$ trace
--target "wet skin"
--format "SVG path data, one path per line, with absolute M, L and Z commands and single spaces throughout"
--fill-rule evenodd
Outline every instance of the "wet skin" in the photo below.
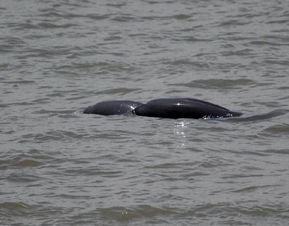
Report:
M 180 118 L 191 118 L 195 119 L 204 118 L 234 117 L 240 116 L 242 114 L 238 112 L 229 111 L 230 110 L 221 106 L 216 105 L 212 103 L 196 99 L 190 98 L 163 98 L 149 101 L 145 104 L 138 102 L 125 100 L 105 101 L 96 104 L 88 107 L 82 113 L 88 114 L 111 115 L 121 115 L 134 114 L 140 116 L 154 117 L 163 118 L 171 118 L 175 119 Z

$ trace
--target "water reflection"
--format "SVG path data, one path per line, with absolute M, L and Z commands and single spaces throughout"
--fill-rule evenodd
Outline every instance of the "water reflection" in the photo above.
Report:
M 184 148 L 186 145 L 187 135 L 186 135 L 188 127 L 188 124 L 190 123 L 183 121 L 185 120 L 179 120 L 181 121 L 176 121 L 174 127 L 174 134 L 178 141 L 179 141 L 178 144 L 181 148 Z

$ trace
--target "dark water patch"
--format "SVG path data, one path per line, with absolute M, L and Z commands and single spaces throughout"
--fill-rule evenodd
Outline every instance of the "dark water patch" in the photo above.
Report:
M 221 28 L 225 27 L 238 26 L 242 26 L 250 23 L 251 21 L 248 20 L 244 21 L 240 20 L 240 17 L 237 21 L 237 19 L 232 19 L 221 22 L 218 26 L 223 27 Z
M 0 40 L 0 54 L 1 52 L 3 53 L 12 51 L 16 49 L 17 48 L 21 48 L 25 46 L 26 44 L 26 42 L 22 39 L 18 37 L 15 37 L 12 36 L 8 37 L 1 37 Z
M 30 159 L 22 159 L 21 161 L 17 162 L 16 166 L 21 167 L 33 167 L 42 165 L 42 162 L 36 160 Z
M 42 22 L 42 23 L 37 24 L 37 28 L 40 29 L 64 29 L 78 26 L 79 25 L 69 23 L 63 24 L 50 23 L 46 22 Z
M 270 46 L 289 46 L 289 44 L 285 43 L 281 43 L 269 41 L 259 40 L 254 40 L 256 41 L 252 41 L 245 45 L 248 46 L 252 45 L 255 46 L 262 46 L 260 47 L 264 46 L 262 47 L 267 46 L 265 47 Z
M 283 60 L 280 59 L 276 60 L 266 60 L 263 62 L 269 65 L 277 65 L 288 66 L 289 65 L 289 61 L 287 60 Z
M 253 192 L 253 193 L 256 192 L 265 192 L 261 190 L 265 190 L 270 189 L 275 187 L 277 188 L 280 186 L 276 185 L 263 185 L 261 186 L 248 186 L 237 189 L 232 191 L 233 193 L 237 192 L 235 193 L 245 193 L 245 194 Z
M 22 85 L 29 84 L 36 84 L 36 82 L 32 80 L 28 80 L 18 79 L 19 80 L 14 80 L 2 81 L 2 83 L 9 84 L 13 84 L 18 85 L 18 84 Z
M 233 41 L 242 41 L 240 42 L 247 41 L 251 41 L 255 40 L 255 36 L 253 35 L 244 34 L 239 32 L 228 32 L 224 34 L 219 35 L 221 36 L 219 37 L 224 40 Z M 248 48 L 245 49 L 252 49 L 248 47 Z M 253 49 L 250 51 L 254 52 Z
M 289 36 L 286 34 L 287 35 L 281 34 L 276 34 L 272 33 L 274 34 L 270 34 L 262 36 L 264 39 L 276 42 L 277 41 L 281 43 L 287 44 L 289 40 Z M 279 31 L 282 33 L 282 31 L 284 31 L 283 29 Z M 274 32 L 278 32 L 276 29 Z M 289 30 L 288 28 L 287 31 Z
M 78 26 L 78 25 L 70 23 L 62 23 L 62 24 L 58 22 L 52 23 L 54 22 L 40 22 L 38 23 L 32 22 L 28 21 L 30 22 L 21 23 L 17 24 L 14 29 L 17 30 L 23 30 L 23 29 L 27 30 L 32 29 L 30 30 L 35 30 L 52 29 L 66 29 Z M 39 37 L 43 38 L 46 36 L 40 36 Z
M 236 179 L 239 178 L 239 179 L 244 178 L 258 178 L 266 176 L 262 174 L 251 174 L 245 173 L 243 174 L 228 174 L 221 177 L 224 179 L 234 179 L 232 178 Z
M 5 104 L 4 107 L 6 105 L 6 107 L 13 106 L 30 106 L 34 104 L 31 102 L 22 101 L 20 102 L 12 102 L 8 104 Z
M 32 48 L 26 49 L 26 51 L 22 53 L 23 54 L 17 56 L 18 59 L 23 59 L 25 60 L 31 58 L 52 58 L 56 56 L 58 57 L 62 56 L 66 56 L 71 54 L 71 49 L 67 47 L 63 46 L 49 46 L 51 47 L 39 48 Z
M 8 175 L 5 179 L 10 182 L 15 183 L 28 184 L 38 182 L 42 180 L 43 178 L 38 176 L 22 172 L 18 172 L 20 173 L 12 173 Z
M 51 100 L 48 98 L 38 98 L 36 99 L 31 101 L 31 104 L 35 104 L 36 105 L 50 103 Z
M 92 198 L 88 195 L 82 195 L 66 194 L 62 194 L 55 196 L 61 199 L 64 198 L 62 199 L 75 200 L 83 200 L 87 199 L 88 200 Z
M 7 63 L 0 63 L 0 68 L 3 72 L 4 71 L 8 70 L 11 66 L 11 64 Z M 4 80 L 4 78 L 0 78 L 0 82 L 2 80 Z
M 30 106 L 42 104 L 50 103 L 50 100 L 47 98 L 39 98 L 32 100 L 28 101 L 12 102 L 11 102 L 8 104 L 3 105 L 7 107 L 11 106 L 9 107 L 16 106 Z
M 223 167 L 233 165 L 234 163 L 232 162 L 228 163 L 230 162 L 221 159 L 217 159 L 216 158 L 212 159 L 208 159 L 204 161 L 203 160 L 199 166 L 200 167 L 206 169 L 220 168 Z
M 264 151 L 266 153 L 275 154 L 288 155 L 289 153 L 289 149 L 285 148 L 281 149 L 283 148 L 275 148 L 277 149 L 270 148 L 272 149 L 268 149 Z
M 47 207 L 49 203 L 42 203 L 42 205 L 28 205 L 27 203 L 23 202 L 19 202 L 15 201 L 17 202 L 4 202 L 0 203 L 0 214 L 2 218 L 0 219 L 5 222 L 9 222 L 9 224 L 3 224 L 6 225 L 11 225 L 15 226 L 26 225 L 33 225 L 37 222 L 41 223 L 43 225 L 51 225 L 55 222 L 55 218 L 54 217 L 59 215 L 60 213 L 64 213 L 63 209 L 59 208 L 56 206 Z
M 101 177 L 110 178 L 118 178 L 123 175 L 123 172 L 118 170 L 104 169 L 101 167 L 89 167 L 85 168 L 79 167 L 75 167 L 75 169 L 65 169 L 61 172 L 67 176 L 79 175 L 84 176 L 92 176 L 97 177 L 97 176 Z
M 46 93 L 46 97 L 65 97 L 70 96 L 70 94 L 75 92 L 75 91 L 71 89 L 67 90 L 67 89 L 65 90 L 61 88 L 57 89 L 54 89 L 52 90 L 48 93 Z
M 101 132 L 103 133 L 99 134 L 98 138 L 100 139 L 111 140 L 123 140 L 123 137 L 118 134 L 116 134 L 109 132 L 111 133 L 107 132 Z
M 205 38 L 199 38 L 192 36 L 181 36 L 178 38 L 172 38 L 173 41 L 179 41 L 194 42 L 192 43 L 199 42 L 208 42 L 213 41 L 213 40 Z M 193 62 L 187 61 L 186 63 L 185 59 L 182 63 L 182 61 L 176 61 L 175 64 L 182 64 L 180 63 L 187 64 L 193 64 Z
M 118 8 L 119 9 L 127 5 L 127 3 L 125 2 L 108 2 L 107 1 L 106 6 L 111 7 Z
M 195 147 L 193 147 L 188 149 L 192 152 L 197 152 L 195 153 L 202 152 L 204 151 L 200 149 Z M 195 142 L 199 141 L 199 142 L 203 140 L 200 139 L 198 140 L 196 139 L 195 138 Z
M 31 208 L 32 207 L 27 204 L 23 202 L 1 202 L 0 205 L 0 215 L 3 216 L 9 216 L 13 215 L 14 217 L 19 216 L 24 216 L 30 213 Z
M 132 88 L 126 88 L 122 87 L 124 88 L 118 88 L 108 89 L 94 93 L 97 95 L 104 94 L 114 95 L 117 94 L 124 95 L 128 94 L 132 92 L 138 91 L 138 89 Z
M 180 86 L 196 88 L 223 89 L 232 89 L 241 86 L 247 86 L 245 87 L 251 86 L 256 84 L 256 82 L 252 80 L 248 79 L 234 79 L 236 80 L 230 79 L 206 79 L 208 80 L 203 79 L 201 80 L 196 80 L 189 82 L 185 83 L 181 83 L 171 84 L 170 85 Z
M 190 14 L 177 14 L 171 17 L 177 20 L 187 20 L 191 18 L 193 16 Z
M 64 19 L 72 21 L 76 21 L 80 22 L 82 18 L 83 19 L 90 19 L 98 21 L 99 19 L 100 21 L 103 20 L 107 19 L 112 15 L 102 12 L 95 13 L 97 12 L 90 13 L 89 10 L 82 10 L 84 11 L 78 10 L 62 10 L 55 8 L 42 8 L 44 9 L 39 9 L 40 14 L 39 15 L 40 17 L 45 18 L 53 18 L 55 19 L 53 20 L 58 22 L 58 20 Z M 79 7 L 75 6 L 77 8 L 82 8 L 86 7 L 82 4 L 83 5 L 79 5 Z
M 139 21 L 137 22 L 143 21 L 140 18 L 129 14 L 124 14 L 120 15 L 112 16 L 111 19 L 112 21 L 124 23 L 129 22 L 135 22 Z
M 200 162 L 179 162 L 175 163 L 160 163 L 148 166 L 145 168 L 156 169 L 175 169 L 180 168 L 178 169 L 183 169 L 183 168 L 188 166 L 194 168 L 192 167 L 197 167 L 199 163 Z
M 286 136 L 289 135 L 289 125 L 287 124 L 281 124 L 277 125 L 273 125 L 265 129 L 260 133 L 262 134 L 276 136 L 284 136 L 282 135 Z
M 0 108 L 5 108 L 10 106 L 12 104 L 0 104 Z
M 288 207 L 279 207 L 279 208 L 276 206 L 253 206 L 245 208 L 247 207 L 240 208 L 240 212 L 248 216 L 265 217 L 274 216 L 278 216 L 282 215 L 286 218 L 289 219 L 288 212 L 289 211 Z
M 47 155 L 36 150 L 31 150 L 27 152 L 23 153 L 23 151 L 15 150 L 10 150 L 10 151 L 6 153 L 1 156 L 0 165 L 0 169 L 19 169 L 36 167 L 44 165 L 52 159 L 51 156 Z
M 91 68 L 92 69 L 102 68 L 105 67 L 109 67 L 110 64 L 107 62 L 73 62 L 70 64 L 63 64 L 59 66 L 57 66 L 54 68 L 58 71 L 74 71 L 76 69 L 82 70 L 86 69 L 86 70 Z M 92 46 L 91 48 L 93 48 Z
M 97 62 L 74 62 L 69 65 L 63 65 L 56 68 L 56 70 L 65 71 L 75 71 L 75 70 L 83 72 L 83 71 L 87 71 L 92 72 L 92 76 L 93 76 L 99 79 L 99 76 L 96 75 L 100 74 L 103 75 L 107 77 L 108 72 L 110 77 L 112 72 L 113 74 L 114 72 L 119 73 L 123 72 L 130 73 L 138 70 L 138 68 L 131 64 L 129 64 L 121 62 L 112 62 L 114 61 L 108 62 L 103 61 L 99 61 Z M 110 52 L 105 54 L 113 55 L 119 57 L 124 56 L 124 53 L 123 53 L 111 51 Z
M 123 39 L 123 37 L 117 34 L 114 34 L 109 36 L 105 38 L 104 37 L 104 41 L 109 41 L 107 42 L 114 41 L 119 41 Z M 125 54 L 123 53 L 109 53 L 116 56 L 125 56 Z M 130 35 L 130 36 L 134 37 L 131 35 Z
M 186 218 L 187 217 L 193 216 L 195 217 L 199 217 L 201 218 L 210 215 L 212 216 L 217 214 L 217 212 L 221 211 L 229 205 L 226 203 L 215 203 L 217 204 L 211 203 L 203 203 L 205 204 L 201 204 L 195 205 L 190 209 L 186 211 L 182 211 L 184 212 L 179 215 Z
M 281 86 L 277 89 L 284 90 L 289 90 L 289 86 L 284 85 L 286 86 Z M 280 100 L 287 99 L 289 99 L 288 95 L 287 97 L 281 97 Z
M 167 61 L 166 64 L 176 66 L 183 66 L 187 65 L 192 67 L 203 68 L 208 68 L 209 66 L 209 64 L 205 62 L 201 61 L 192 61 L 188 59 L 180 59 L 172 61 Z
M 222 52 L 222 55 L 227 56 L 251 56 L 251 57 L 255 55 L 254 51 L 252 49 L 246 48 L 244 49 L 239 50 L 231 51 L 233 50 L 229 51 L 226 51 Z
M 53 116 L 60 116 L 58 117 L 65 116 L 63 117 L 67 116 L 68 118 L 73 117 L 74 119 L 73 113 L 74 115 L 75 110 L 74 109 L 72 110 L 58 110 L 48 109 L 50 110 L 46 109 L 40 109 L 42 110 L 37 110 L 32 112 L 32 114 L 41 115 L 48 115 L 52 117 Z
M 279 208 L 268 206 L 264 206 L 252 205 L 248 206 L 237 202 L 236 204 L 226 203 L 208 203 L 200 205 L 196 205 L 195 207 L 184 213 L 179 215 L 186 219 L 192 217 L 197 218 L 203 222 L 214 222 L 211 224 L 222 225 L 236 225 L 230 223 L 234 222 L 234 223 L 238 222 L 237 226 L 238 225 L 253 225 L 257 222 L 267 225 L 269 219 L 270 225 L 276 223 L 271 217 L 283 217 L 285 221 L 289 218 L 287 214 L 288 208 L 284 207 Z M 221 217 L 225 215 L 227 217 Z

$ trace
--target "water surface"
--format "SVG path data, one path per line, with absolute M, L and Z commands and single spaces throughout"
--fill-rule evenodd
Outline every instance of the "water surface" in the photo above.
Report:
M 265 0 L 241 1 L 192 1 L 186 0 L 172 1 L 150 0 L 96 1 L 89 0 L 83 1 L 64 0 L 60 1 L 30 0 L 25 1 L 1 1 L 0 8 L 0 134 L 0 219 L 1 225 L 241 225 L 287 225 L 289 218 L 288 138 L 289 134 L 288 106 L 289 24 L 289 7 L 286 0 L 274 1 Z M 103 100 L 127 99 L 143 102 L 162 97 L 187 97 L 203 99 L 243 113 L 241 118 L 206 120 L 181 119 L 177 120 L 139 117 L 85 115 L 80 112 L 87 106 Z

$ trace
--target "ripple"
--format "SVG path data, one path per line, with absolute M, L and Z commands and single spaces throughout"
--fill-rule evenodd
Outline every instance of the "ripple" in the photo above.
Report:
M 157 216 L 165 216 L 175 214 L 175 210 L 171 208 L 162 208 L 154 207 L 150 205 L 141 205 L 134 207 L 130 208 L 119 206 L 112 207 L 108 208 L 99 209 L 98 211 L 99 211 L 102 217 L 119 221 L 123 222 L 124 221 L 128 221 L 133 220 L 139 218 L 145 218 L 143 217 L 149 218 Z
M 220 225 L 228 225 L 224 223 L 228 221 L 232 216 L 234 220 L 238 220 L 237 225 L 252 225 L 247 222 L 248 217 L 265 217 L 265 223 L 269 216 L 274 216 L 276 217 L 282 215 L 288 220 L 288 216 L 285 216 L 289 209 L 286 207 L 280 206 L 271 207 L 273 206 L 261 206 L 257 205 L 245 206 L 240 203 L 236 203 L 236 206 L 229 203 L 223 202 L 225 203 L 207 203 L 200 205 L 194 207 L 188 211 L 182 214 L 183 217 L 194 216 L 201 218 L 205 218 L 209 215 L 211 220 L 212 218 L 219 221 Z M 223 219 L 218 217 L 223 215 L 224 213 L 227 217 L 227 219 Z M 236 225 L 234 224 L 227 224 L 230 225 Z M 239 215 L 240 217 L 235 218 Z
M 38 29 L 57 29 L 59 28 L 64 29 L 77 26 L 76 24 L 66 23 L 68 24 L 57 24 L 53 23 L 43 22 L 41 24 L 40 22 L 37 26 Z
M 38 151 L 33 150 L 31 153 L 19 154 L 19 150 L 12 150 L 13 154 L 6 153 L 5 155 L 0 156 L 1 157 L 0 164 L 0 169 L 16 168 L 31 167 L 36 167 L 42 165 L 47 161 L 51 159 L 50 155 L 42 154 Z
M 251 86 L 256 84 L 256 82 L 250 79 L 207 79 L 208 80 L 203 79 L 201 80 L 195 80 L 187 83 L 183 83 L 169 84 L 172 85 L 188 87 L 200 88 L 219 89 L 232 89 L 241 86 Z
M 29 208 L 29 205 L 26 204 L 21 202 L 2 202 L 4 203 L 0 203 L 0 207 L 10 209 L 16 209 L 21 208 L 19 209 L 25 208 Z
M 254 40 L 256 41 L 252 41 L 247 44 L 248 45 L 263 46 L 289 46 L 289 44 L 285 43 L 272 42 L 263 40 Z
M 123 95 L 128 94 L 132 92 L 138 91 L 138 89 L 132 88 L 123 88 L 125 87 L 121 88 L 121 87 L 119 88 L 108 89 L 98 92 L 95 93 L 98 94 L 108 94 L 112 95 L 117 94 Z
M 269 188 L 274 187 L 276 186 L 266 185 L 262 185 L 264 186 L 248 186 L 237 189 L 231 192 L 241 193 L 256 192 L 257 192 L 257 190 Z M 278 187 L 277 185 L 276 187 Z M 260 190 L 259 192 L 261 192 Z
M 76 132 L 61 130 L 52 130 L 42 133 L 28 133 L 21 136 L 21 139 L 17 142 L 22 143 L 28 143 L 32 141 L 38 143 L 43 143 L 51 141 L 55 141 L 68 140 L 73 139 L 71 140 L 78 139 L 81 137 L 86 136 L 86 134 L 81 134 Z
M 255 121 L 266 120 L 281 116 L 287 114 L 288 114 L 289 111 L 284 109 L 276 109 L 278 110 L 274 110 L 268 113 L 255 115 L 247 117 L 231 118 L 226 119 L 226 121 L 241 122 L 251 122 Z
M 267 128 L 263 130 L 263 133 L 267 133 L 271 134 L 275 136 L 284 135 L 289 135 L 289 125 L 287 124 L 282 124 L 278 125 L 274 125 Z
M 164 62 L 167 63 L 165 64 L 177 66 L 184 65 L 188 65 L 194 67 L 202 68 L 206 68 L 209 67 L 209 64 L 205 62 L 201 61 L 192 61 L 188 59 L 181 59 L 177 60 Z
M 26 185 L 28 183 L 38 182 L 38 181 L 42 180 L 42 178 L 35 175 L 30 174 L 18 173 L 12 173 L 6 177 L 6 181 L 7 179 L 9 182 L 18 183 L 22 183 Z
M 30 211 L 31 207 L 27 204 L 23 202 L 0 202 L 0 213 L 3 217 L 3 215 L 9 216 L 13 215 L 14 216 L 23 216 L 27 215 Z
M 264 151 L 264 152 L 274 154 L 288 155 L 289 154 L 289 150 L 286 148 L 282 149 L 278 148 L 279 149 L 269 149 Z
M 9 37 L 4 37 L 0 38 L 0 52 L 8 52 L 12 51 L 17 48 L 26 46 L 24 45 L 27 43 L 20 38 L 11 36 L 7 36 Z
M 42 162 L 31 159 L 24 159 L 20 161 L 16 164 L 16 166 L 23 167 L 33 167 L 37 166 L 42 165 Z
M 1 62 L 0 91 L 1 95 L 0 156 L 0 211 L 1 225 L 237 225 L 288 225 L 288 145 L 288 53 L 289 37 L 288 20 L 289 13 L 286 0 L 277 1 L 247 0 L 243 1 L 137 0 L 86 1 L 66 0 L 57 1 L 41 0 L 24 1 L 10 0 L 1 2 L 0 41 Z M 168 95 L 209 97 L 213 96 L 224 104 L 230 102 L 238 103 L 245 113 L 242 117 L 217 120 L 186 120 L 188 124 L 175 125 L 176 120 L 156 119 L 151 118 L 90 116 L 80 113 L 83 106 L 95 101 L 110 99 L 132 99 L 144 101 Z
M 278 215 L 282 213 L 282 212 L 285 213 L 289 210 L 287 209 L 282 209 L 284 210 L 275 207 L 263 206 L 254 206 L 252 207 L 246 208 L 242 208 L 241 207 L 240 212 L 248 216 L 259 216 L 268 217 L 270 215 Z

